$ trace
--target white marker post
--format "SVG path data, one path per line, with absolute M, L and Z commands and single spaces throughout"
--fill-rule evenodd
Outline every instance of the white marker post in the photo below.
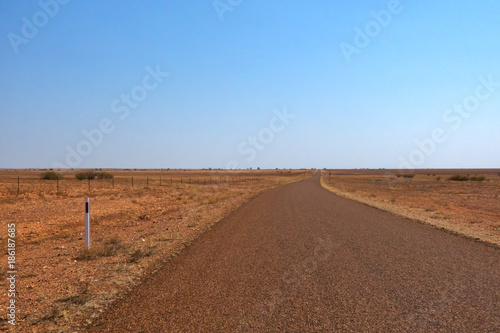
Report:
M 85 245 L 88 249 L 90 246 L 90 199 L 88 198 L 86 199 L 85 200 Z

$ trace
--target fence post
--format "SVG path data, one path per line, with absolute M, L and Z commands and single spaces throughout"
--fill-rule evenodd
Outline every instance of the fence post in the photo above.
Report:
M 20 178 L 18 175 L 18 180 L 17 184 L 18 183 L 17 193 L 19 196 L 20 190 Z
M 112 186 L 114 189 L 114 176 L 112 179 Z
M 133 175 L 132 177 L 132 188 L 133 186 Z
M 149 187 L 149 177 L 147 177 L 147 186 L 145 187 Z
M 90 200 L 91 199 L 87 198 L 85 200 L 85 245 L 88 249 L 90 246 Z
M 160 186 L 162 186 L 162 179 L 160 175 Z
M 56 177 L 56 182 L 57 186 L 56 184 L 57 190 L 58 192 L 59 190 L 59 177 Z

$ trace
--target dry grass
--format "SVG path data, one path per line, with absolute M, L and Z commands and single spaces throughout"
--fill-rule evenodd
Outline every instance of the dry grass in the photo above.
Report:
M 340 195 L 385 210 L 469 237 L 493 244 L 500 245 L 500 178 L 497 170 L 482 169 L 480 170 L 417 170 L 411 178 L 398 177 L 398 171 L 392 170 L 333 170 L 323 171 L 322 178 L 323 186 Z M 460 177 L 460 172 L 466 174 Z
M 88 181 L 78 181 L 74 175 L 82 170 L 59 171 L 63 177 L 59 182 L 59 190 L 55 180 L 40 180 L 44 170 L 1 170 L 0 175 L 0 215 L 2 235 L 8 223 L 15 223 L 17 228 L 16 243 L 20 266 L 18 272 L 20 278 L 18 300 L 22 307 L 20 312 L 18 329 L 23 332 L 61 330 L 73 331 L 69 327 L 77 327 L 97 314 L 125 291 L 140 282 L 141 278 L 155 270 L 164 259 L 175 254 L 231 211 L 263 190 L 276 186 L 276 180 L 282 184 L 310 176 L 310 171 L 269 170 L 253 171 L 202 171 L 198 170 L 142 171 L 105 170 L 113 174 L 114 179 L 92 179 L 89 192 Z M 83 231 L 83 216 L 84 198 L 91 198 L 91 230 L 92 236 L 90 249 L 84 249 Z M 4 291 L 0 296 L 0 304 L 7 304 L 7 295 Z M 5 252 L 1 250 L 0 261 L 7 262 Z M 17 176 L 21 177 L 19 194 L 17 194 Z M 5 307 L 0 307 L 0 317 L 5 318 Z M 0 240 L 1 247 L 6 250 L 6 238 Z M 0 331 L 6 328 L 5 322 L 0 322 Z M 0 286 L 5 290 L 5 279 L 1 279 Z
M 133 263 L 137 263 L 142 259 L 149 257 L 156 253 L 156 246 L 148 246 L 150 247 L 138 249 L 132 252 L 132 254 L 131 254 L 128 262 Z
M 66 297 L 64 297 L 58 300 L 58 302 L 73 303 L 71 304 L 79 305 L 83 305 L 90 301 L 92 297 L 92 294 L 89 288 L 89 284 L 88 283 L 84 283 L 82 287 L 80 287 L 78 291 Z
M 117 255 L 121 251 L 125 250 L 125 246 L 122 244 L 122 240 L 117 236 L 113 236 L 115 237 L 110 238 L 95 246 L 88 248 L 81 248 L 78 253 L 74 260 L 81 261 L 86 261 L 96 259 L 102 257 L 109 257 Z

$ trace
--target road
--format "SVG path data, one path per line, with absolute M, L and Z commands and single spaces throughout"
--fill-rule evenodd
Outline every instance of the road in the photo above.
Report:
M 113 306 L 97 323 L 91 332 L 500 332 L 500 250 L 334 195 L 321 187 L 318 173 L 311 178 L 267 191 L 241 207 L 211 229 L 178 256 L 168 261 L 165 266 Z

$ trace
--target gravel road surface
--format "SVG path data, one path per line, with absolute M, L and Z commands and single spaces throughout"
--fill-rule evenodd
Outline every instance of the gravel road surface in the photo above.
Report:
M 203 235 L 177 257 L 167 261 L 166 265 L 114 305 L 89 331 L 96 332 L 500 332 L 500 250 L 336 196 L 321 187 L 318 173 L 311 178 L 267 191 L 238 209 Z

